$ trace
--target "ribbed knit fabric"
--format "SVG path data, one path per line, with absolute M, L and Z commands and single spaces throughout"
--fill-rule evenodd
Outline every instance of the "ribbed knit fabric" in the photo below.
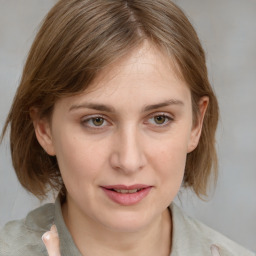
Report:
M 65 224 L 62 214 L 60 201 L 58 198 L 54 204 L 47 204 L 29 213 L 25 219 L 7 223 L 0 233 L 0 256 L 48 256 L 46 249 L 41 239 L 42 235 L 54 224 L 56 225 L 60 239 L 60 248 L 62 256 L 82 256 L 75 244 Z M 255 256 L 255 254 L 242 247 L 221 234 L 208 227 L 200 222 L 185 215 L 179 207 L 172 203 L 170 209 L 172 216 L 173 227 L 172 234 L 172 251 L 170 256 L 212 256 L 210 248 L 214 243 L 219 249 L 221 256 Z

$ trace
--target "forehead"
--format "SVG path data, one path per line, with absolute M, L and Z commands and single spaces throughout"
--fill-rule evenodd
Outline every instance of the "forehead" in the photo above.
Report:
M 111 102 L 111 104 L 130 104 L 132 100 L 140 100 L 135 104 L 155 104 L 159 101 L 166 101 L 172 99 L 183 101 L 190 103 L 190 91 L 184 80 L 180 79 L 177 69 L 174 66 L 173 61 L 157 48 L 147 42 L 146 41 L 143 45 L 111 64 L 102 70 L 90 86 L 81 94 L 76 97 L 71 97 L 67 105 L 72 104 L 73 100 L 82 101 L 92 101 Z
M 139 47 L 124 56 L 108 66 L 100 72 L 94 81 L 89 88 L 94 88 L 101 87 L 104 83 L 105 87 L 107 84 L 115 79 L 130 79 L 135 78 L 139 82 L 149 77 L 156 82 L 160 80 L 176 80 L 182 80 L 178 71 L 178 69 L 173 59 L 165 54 L 165 53 L 152 44 L 145 40 L 143 44 Z

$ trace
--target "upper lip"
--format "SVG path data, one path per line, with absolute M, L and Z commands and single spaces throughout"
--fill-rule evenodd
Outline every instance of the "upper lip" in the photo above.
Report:
M 140 184 L 136 184 L 128 186 L 127 185 L 117 184 L 118 185 L 115 185 L 101 186 L 106 189 L 116 189 L 127 190 L 142 189 L 146 188 L 151 187 L 150 185 Z

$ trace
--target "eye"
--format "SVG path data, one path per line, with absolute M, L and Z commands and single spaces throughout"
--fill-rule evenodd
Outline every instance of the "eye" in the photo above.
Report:
M 166 121 L 166 117 L 164 116 L 156 116 L 155 118 L 154 116 L 154 121 L 156 124 L 160 124 L 160 125 L 165 123 Z
M 108 125 L 108 122 L 104 117 L 100 116 L 95 116 L 91 117 L 88 117 L 83 119 L 82 122 L 83 126 L 90 128 L 100 128 L 104 127 Z
M 173 122 L 173 118 L 171 116 L 164 114 L 160 114 L 152 116 L 149 120 L 149 123 L 157 126 L 163 126 L 168 125 L 172 120 Z
M 92 120 L 93 125 L 98 126 L 104 125 L 103 124 L 105 120 L 104 119 L 100 117 L 98 117 L 90 119 Z

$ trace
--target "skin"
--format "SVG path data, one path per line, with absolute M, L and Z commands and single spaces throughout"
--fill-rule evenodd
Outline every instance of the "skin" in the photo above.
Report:
M 199 103 L 199 116 L 198 121 L 194 126 L 190 90 L 184 81 L 178 77 L 168 58 L 152 45 L 145 41 L 143 45 L 107 68 L 98 76 L 89 89 L 79 95 L 61 99 L 56 102 L 51 120 L 34 118 L 34 125 L 37 138 L 39 142 L 48 154 L 56 155 L 59 165 L 62 177 L 67 189 L 67 199 L 62 208 L 64 219 L 69 230 L 78 248 L 83 255 L 148 255 L 169 255 L 171 250 L 171 215 L 168 210 L 169 205 L 177 194 L 182 183 L 187 153 L 191 152 L 197 145 L 200 137 L 204 114 L 208 104 L 208 97 L 202 97 Z M 124 206 L 114 202 L 107 197 L 101 187 L 116 184 L 132 185 L 137 184 L 144 184 L 152 187 L 148 195 L 141 201 L 135 205 Z M 86 104 L 95 104 L 107 106 L 112 111 L 91 109 Z M 165 106 L 155 106 L 165 102 Z

